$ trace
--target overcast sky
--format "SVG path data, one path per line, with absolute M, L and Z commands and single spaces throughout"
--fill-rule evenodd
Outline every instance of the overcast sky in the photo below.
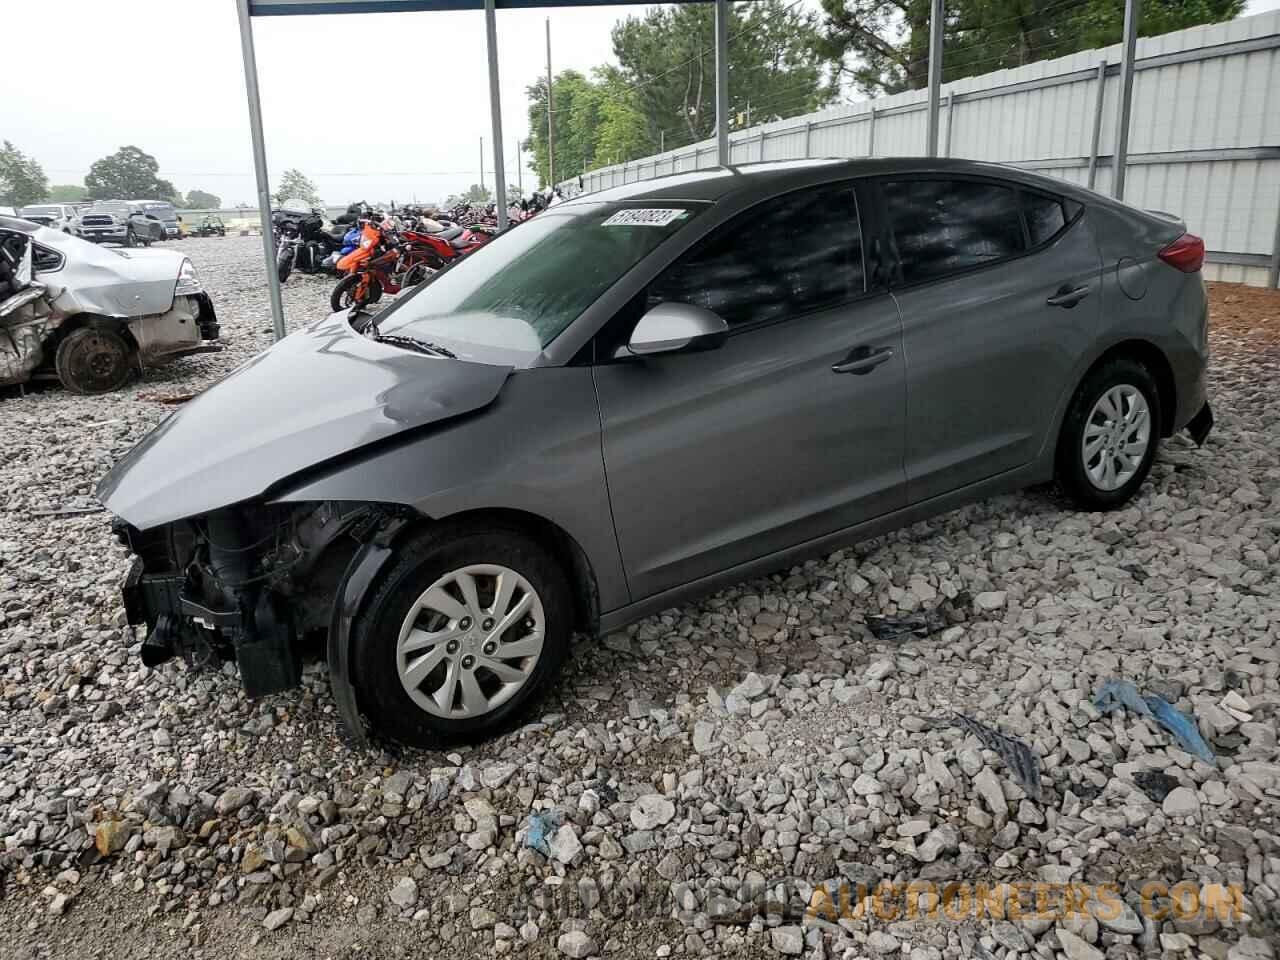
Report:
M 254 203 L 254 184 L 235 5 L 231 0 L 0 0 L 4 7 L 4 61 L 10 85 L 16 77 L 19 95 L 0 98 L 0 136 L 39 160 L 53 183 L 79 183 L 93 161 L 129 143 L 157 156 L 162 174 L 184 192 L 197 188 L 218 194 L 226 204 Z M 270 168 L 273 177 L 294 166 L 313 178 L 326 202 L 436 200 L 479 180 L 480 137 L 486 138 L 485 179 L 491 186 L 492 164 L 483 13 L 450 13 L 262 18 L 254 24 Z M 497 18 L 506 166 L 510 182 L 516 183 L 515 142 L 527 135 L 525 88 L 545 71 L 544 20 L 552 19 L 553 68 L 584 70 L 612 59 L 610 28 L 617 19 L 644 11 L 643 5 L 499 11 Z M 1280 8 L 1280 0 L 1249 0 L 1248 13 Z

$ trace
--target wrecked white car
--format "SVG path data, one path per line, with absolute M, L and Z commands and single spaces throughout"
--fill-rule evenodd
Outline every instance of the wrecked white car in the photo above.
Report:
M 175 251 L 105 248 L 25 220 L 0 216 L 0 386 L 24 383 L 33 379 L 57 379 L 68 389 L 81 395 L 108 392 L 122 387 L 136 371 L 165 358 L 219 350 L 219 329 L 211 300 L 204 291 L 191 261 Z

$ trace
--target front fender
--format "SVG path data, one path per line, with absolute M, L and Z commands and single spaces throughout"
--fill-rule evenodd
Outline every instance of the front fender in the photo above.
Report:
M 468 416 L 462 416 L 400 440 L 356 452 L 329 468 L 322 467 L 273 493 L 272 502 L 286 503 L 333 500 L 401 504 L 434 521 L 482 510 L 507 510 L 525 513 L 557 526 L 580 546 L 595 575 L 602 612 L 630 603 L 612 520 L 600 440 L 600 424 L 591 371 L 587 366 L 514 371 L 492 404 Z

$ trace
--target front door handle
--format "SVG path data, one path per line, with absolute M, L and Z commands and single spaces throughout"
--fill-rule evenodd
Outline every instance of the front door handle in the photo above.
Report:
M 862 375 L 871 372 L 874 368 L 887 361 L 893 356 L 893 350 L 887 347 L 876 349 L 866 346 L 861 346 L 854 349 L 845 360 L 832 366 L 832 371 L 839 374 L 848 373 Z
M 1047 299 L 1047 305 L 1069 309 L 1075 306 L 1090 293 L 1090 287 L 1086 285 L 1074 288 L 1064 285 L 1056 293 Z

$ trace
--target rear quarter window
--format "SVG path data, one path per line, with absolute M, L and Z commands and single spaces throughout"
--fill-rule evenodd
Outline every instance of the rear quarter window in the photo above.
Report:
M 1069 219 L 1063 201 L 1059 198 L 1033 193 L 1024 193 L 1023 205 L 1027 223 L 1031 245 L 1038 246 L 1051 240 L 1064 229 Z

